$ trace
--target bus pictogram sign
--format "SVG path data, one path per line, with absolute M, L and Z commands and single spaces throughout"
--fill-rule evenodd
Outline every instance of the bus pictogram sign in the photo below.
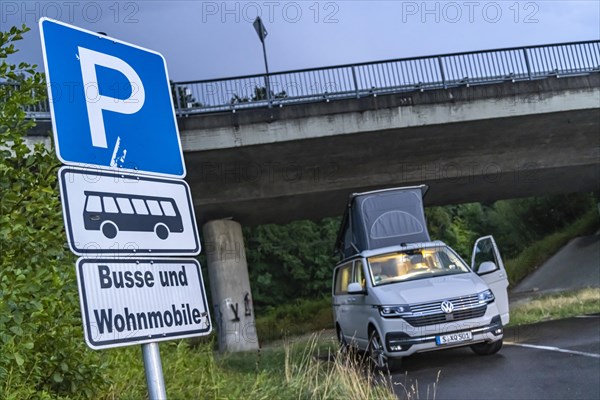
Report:
M 171 232 L 180 233 L 184 231 L 181 215 L 175 202 L 171 197 L 142 196 L 136 194 L 126 195 L 119 193 L 108 193 L 88 191 L 84 191 L 85 199 L 83 219 L 86 230 L 99 230 L 107 238 L 114 239 L 119 231 L 146 232 L 154 232 L 158 238 L 166 240 Z
M 155 255 L 197 255 L 200 251 L 200 244 L 189 187 L 185 181 L 165 178 L 113 173 L 99 170 L 87 170 L 70 167 L 62 167 L 59 174 L 63 211 L 69 246 L 76 255 L 125 254 L 134 254 L 142 256 Z

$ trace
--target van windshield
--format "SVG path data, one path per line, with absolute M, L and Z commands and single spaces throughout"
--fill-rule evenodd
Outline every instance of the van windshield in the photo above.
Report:
M 445 246 L 438 247 L 409 250 L 402 252 L 390 253 L 368 258 L 370 276 L 374 286 L 401 281 L 405 281 L 430 277 L 466 273 L 470 271 L 462 260 L 451 250 Z

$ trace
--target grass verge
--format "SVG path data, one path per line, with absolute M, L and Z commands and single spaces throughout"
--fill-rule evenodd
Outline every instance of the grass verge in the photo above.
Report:
M 204 344 L 198 347 L 192 347 L 185 341 L 160 343 L 163 369 L 168 398 L 177 399 L 308 399 L 355 399 L 360 400 L 383 399 L 396 399 L 391 382 L 386 379 L 379 379 L 366 371 L 359 361 L 332 353 L 337 346 L 331 341 L 322 341 L 317 334 L 307 341 L 254 352 L 228 354 L 221 356 L 213 355 L 212 344 Z M 106 361 L 111 365 L 113 382 L 110 391 L 102 399 L 135 399 L 146 398 L 146 388 L 140 348 L 130 347 L 106 351 Z
M 600 313 L 600 288 L 588 288 L 576 291 L 544 295 L 522 304 L 517 304 L 510 309 L 510 326 L 524 325 L 542 321 L 567 318 L 579 315 Z
M 505 261 L 505 265 L 509 279 L 510 284 L 514 285 L 522 280 L 572 239 L 579 236 L 591 234 L 597 230 L 600 223 L 599 211 L 594 208 L 589 211 L 573 223 L 559 231 L 549 235 L 539 241 L 534 243 L 523 251 L 516 258 Z
M 267 342 L 275 340 L 283 339 L 290 336 L 295 336 L 324 329 L 329 329 L 333 328 L 331 298 L 327 297 L 319 299 L 299 300 L 292 304 L 286 304 L 258 314 L 255 321 L 258 336 L 262 342 Z

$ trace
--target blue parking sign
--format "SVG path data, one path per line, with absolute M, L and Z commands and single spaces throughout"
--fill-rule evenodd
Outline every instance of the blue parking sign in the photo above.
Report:
M 46 18 L 39 21 L 57 155 L 62 162 L 69 165 L 93 165 L 105 169 L 173 176 L 183 178 L 186 173 L 165 60 L 161 54 L 99 34 Z

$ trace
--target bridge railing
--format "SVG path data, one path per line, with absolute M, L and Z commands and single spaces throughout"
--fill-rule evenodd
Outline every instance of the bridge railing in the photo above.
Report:
M 174 84 L 174 92 L 179 93 L 175 100 L 176 114 L 181 115 L 208 112 L 229 111 L 234 109 L 275 106 L 297 103 L 361 97 L 381 94 L 428 90 L 468 85 L 488 84 L 509 81 L 517 81 L 600 72 L 600 41 L 579 42 L 490 50 L 391 60 L 280 72 L 269 74 L 268 78 L 270 93 L 265 93 L 267 75 L 262 74 L 220 79 L 180 82 Z
M 594 73 L 600 71 L 600 40 L 489 50 L 390 60 L 279 72 L 227 78 L 172 83 L 172 94 L 177 115 L 181 116 L 201 113 L 231 111 L 236 109 L 280 106 L 292 104 L 365 97 L 374 95 L 420 91 L 470 85 L 490 84 L 508 81 L 518 81 Z M 26 109 L 31 118 L 49 118 L 48 103 L 42 103 Z M 265 90 L 267 79 L 269 83 L 269 94 Z
M 50 119 L 50 112 L 49 105 L 48 101 L 43 101 L 36 104 L 26 106 L 25 111 L 28 118 L 37 119 Z M 17 89 L 18 85 L 8 82 L 0 82 L 0 88 L 3 96 L 11 97 L 13 91 Z M 32 97 L 34 95 L 32 92 Z

